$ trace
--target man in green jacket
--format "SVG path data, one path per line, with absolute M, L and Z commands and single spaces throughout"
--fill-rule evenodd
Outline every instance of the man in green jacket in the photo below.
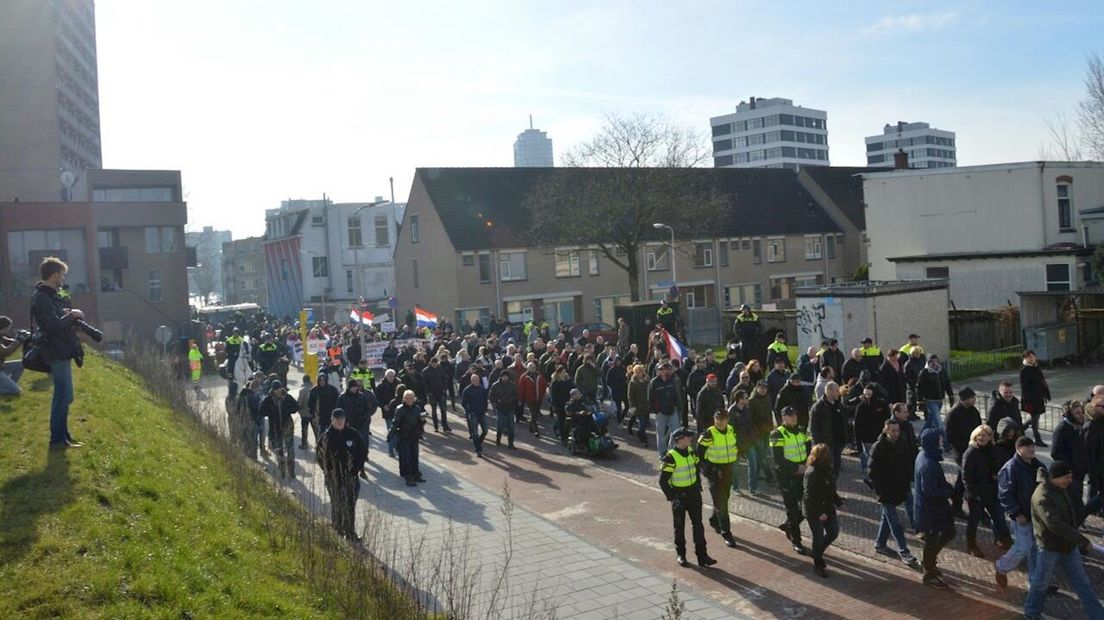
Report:
M 1073 480 L 1072 466 L 1064 461 L 1054 461 L 1049 470 L 1049 478 L 1045 469 L 1039 469 L 1037 485 L 1031 499 L 1031 512 L 1035 538 L 1038 550 L 1034 567 L 1029 577 L 1029 589 L 1024 605 L 1024 618 L 1041 618 L 1049 584 L 1056 565 L 1060 566 L 1083 605 L 1086 617 L 1095 620 L 1104 619 L 1104 607 L 1094 591 L 1084 568 L 1082 554 L 1088 553 L 1091 547 L 1089 540 L 1077 530 L 1078 516 L 1074 504 L 1067 491 Z

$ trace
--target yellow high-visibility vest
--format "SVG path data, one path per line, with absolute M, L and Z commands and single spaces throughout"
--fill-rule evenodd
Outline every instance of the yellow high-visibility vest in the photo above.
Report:
M 710 463 L 725 464 L 734 463 L 738 459 L 737 439 L 733 425 L 729 424 L 723 433 L 714 426 L 709 427 L 700 441 L 701 445 L 707 446 L 705 458 Z
M 688 456 L 684 457 L 676 450 L 672 449 L 667 453 L 673 458 L 674 464 L 665 464 L 665 471 L 671 472 L 670 485 L 677 488 L 684 488 L 696 485 L 697 481 L 697 470 L 698 458 L 692 451 L 688 452 Z
M 809 440 L 804 430 L 800 430 L 796 433 L 789 431 L 784 425 L 777 428 L 778 437 L 771 440 L 771 447 L 783 447 L 785 460 L 796 463 L 804 463 L 808 456 L 806 446 Z

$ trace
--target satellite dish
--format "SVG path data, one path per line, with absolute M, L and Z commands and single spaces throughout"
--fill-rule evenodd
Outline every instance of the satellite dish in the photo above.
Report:
M 63 186 L 67 188 L 71 188 L 76 180 L 76 176 L 72 171 L 66 170 L 60 173 L 60 180 Z

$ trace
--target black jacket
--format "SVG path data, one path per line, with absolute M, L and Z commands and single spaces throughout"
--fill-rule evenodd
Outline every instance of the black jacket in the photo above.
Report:
M 825 397 L 815 403 L 810 412 L 810 436 L 813 444 L 824 443 L 838 449 L 842 448 L 846 441 L 846 419 L 841 410 L 839 402 L 831 403 Z
M 775 405 L 776 423 L 781 424 L 780 417 L 781 411 L 787 406 L 793 406 L 797 413 L 799 426 L 808 426 L 809 422 L 810 399 L 806 390 L 801 386 L 796 386 L 788 383 L 779 391 Z
M 880 371 L 880 382 L 887 394 L 887 402 L 891 404 L 898 402 L 905 402 L 907 394 L 905 378 L 903 368 L 896 368 L 887 361 L 882 364 Z
M 409 441 L 415 441 L 421 437 L 424 424 L 424 409 L 416 403 L 413 405 L 406 405 L 405 403 L 396 407 L 393 423 L 392 431 L 400 440 Z
M 72 317 L 62 317 L 69 309 L 69 303 L 58 294 L 57 290 L 42 282 L 37 282 L 31 303 L 31 317 L 36 327 L 46 337 L 40 347 L 44 359 L 47 363 L 83 358 L 83 351 L 73 327 L 74 321 Z
M 385 406 L 389 407 L 392 400 L 401 395 L 397 395 L 396 391 L 400 383 L 397 379 L 393 382 L 388 382 L 385 378 L 376 384 L 374 391 L 377 402 L 381 407 Z M 394 412 L 390 410 L 384 410 L 383 413 L 384 418 L 391 418 Z
M 991 395 L 990 405 L 986 420 L 986 424 L 995 430 L 1000 420 L 1007 417 L 1013 419 L 1022 429 L 1023 423 L 1019 400 L 1014 397 L 1009 401 L 1006 401 L 1001 398 L 998 391 L 994 390 Z
M 891 442 L 883 433 L 874 444 L 871 453 L 869 468 L 869 476 L 879 503 L 897 506 L 905 502 L 912 482 L 915 454 L 909 450 L 909 446 L 903 445 L 900 436 L 896 442 Z
M 377 405 L 374 394 L 370 391 L 360 391 L 355 394 L 347 390 L 340 395 L 337 402 L 337 406 L 343 409 L 345 413 L 349 424 L 357 428 L 368 423 L 371 415 L 375 412 Z
M 282 399 L 277 399 L 275 394 L 270 394 L 261 402 L 260 413 L 269 420 L 270 428 L 277 437 L 286 437 L 294 434 L 294 423 L 291 416 L 299 410 L 298 401 L 286 392 Z
M 445 370 L 439 366 L 428 365 L 421 374 L 427 395 L 440 396 L 447 390 L 447 386 L 451 383 L 451 378 Z
M 945 421 L 947 437 L 959 460 L 964 455 L 968 447 L 970 435 L 976 427 L 980 426 L 982 422 L 980 413 L 975 406 L 968 407 L 959 401 L 948 414 Z
M 320 423 L 328 422 L 332 411 L 336 406 L 340 395 L 336 387 L 328 384 L 324 385 L 318 384 L 311 388 L 308 396 L 307 407 L 309 411 L 320 417 Z
M 1002 508 L 1009 519 L 1015 519 L 1020 516 L 1026 516 L 1030 522 L 1031 516 L 1031 498 L 1035 488 L 1039 469 L 1046 469 L 1037 458 L 1028 463 L 1018 456 L 1014 456 L 1000 468 L 998 473 L 997 484 L 998 497 Z
M 832 516 L 836 514 L 836 506 L 839 501 L 835 480 L 831 473 L 831 465 L 815 465 L 807 468 L 804 475 L 803 510 L 806 520 L 812 521 L 825 514 Z
M 838 349 L 834 350 L 827 348 L 820 353 L 821 366 L 831 366 L 835 372 L 833 376 L 840 377 L 845 359 L 843 352 Z
M 1067 415 L 1060 420 L 1053 433 L 1051 448 L 1051 456 L 1053 460 L 1063 460 L 1070 464 L 1072 469 L 1075 480 L 1081 479 L 1089 473 L 1090 467 L 1089 455 L 1082 429 Z
M 995 445 L 991 442 L 985 446 L 969 446 L 963 455 L 962 472 L 962 480 L 965 487 L 967 498 L 980 500 L 989 506 L 997 501 L 997 475 L 1001 465 L 997 461 L 999 457 L 994 449 Z
M 837 383 L 844 385 L 853 377 L 857 379 L 863 370 L 868 368 L 862 360 L 856 360 L 852 358 L 848 358 L 842 365 L 841 373 L 838 376 Z
M 1020 371 L 1019 378 L 1021 390 L 1022 404 L 1025 410 L 1037 415 L 1044 410 L 1045 403 L 1051 399 L 1050 390 L 1040 367 L 1023 364 Z
M 953 398 L 954 394 L 945 368 L 936 371 L 926 366 L 918 375 L 916 381 L 916 390 L 918 398 L 922 400 L 942 400 L 944 396 L 949 398 Z
M 1084 433 L 1087 450 L 1090 466 L 1090 474 L 1100 476 L 1104 476 L 1104 415 L 1101 415 L 1091 421 Z
M 353 481 L 363 467 L 368 452 L 360 433 L 348 426 L 340 430 L 328 427 L 319 438 L 316 458 L 325 476 L 326 482 L 332 484 Z
M 857 441 L 864 443 L 873 443 L 877 441 L 882 433 L 885 421 L 889 418 L 890 414 L 888 407 L 882 400 L 875 396 L 868 402 L 860 400 L 855 409 L 854 430 Z

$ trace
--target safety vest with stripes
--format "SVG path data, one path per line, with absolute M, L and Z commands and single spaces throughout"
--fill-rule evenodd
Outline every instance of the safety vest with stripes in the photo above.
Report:
M 799 427 L 796 432 L 792 432 L 783 425 L 776 429 L 777 435 L 772 435 L 771 440 L 771 447 L 783 447 L 784 451 L 784 456 L 787 461 L 798 463 L 804 463 L 808 456 L 806 447 L 809 440 L 804 430 Z
M 733 425 L 728 425 L 723 433 L 714 426 L 709 427 L 699 443 L 706 446 L 705 458 L 709 463 L 726 464 L 735 462 L 738 458 L 737 439 Z
M 684 456 L 676 450 L 672 449 L 667 453 L 674 461 L 673 465 L 669 463 L 665 469 L 671 473 L 669 482 L 672 487 L 681 488 L 691 487 L 697 484 L 697 471 L 698 457 L 692 451 L 688 452 L 688 456 Z

